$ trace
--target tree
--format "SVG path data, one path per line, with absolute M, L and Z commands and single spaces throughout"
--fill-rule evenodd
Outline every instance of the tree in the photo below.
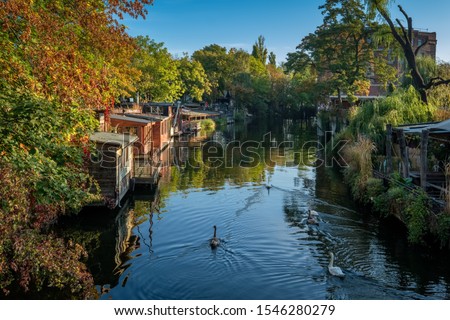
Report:
M 449 118 L 450 104 L 450 86 L 437 86 L 429 90 L 429 99 L 432 104 L 440 108 L 444 114 L 441 116 L 443 120 Z M 441 62 L 437 63 L 436 72 L 433 76 L 436 77 L 446 78 L 450 78 L 450 62 Z
M 420 71 L 417 61 L 417 56 L 421 48 L 426 45 L 428 40 L 416 47 L 413 46 L 413 20 L 399 4 L 398 8 L 407 21 L 407 26 L 404 26 L 400 19 L 395 19 L 398 26 L 398 28 L 394 23 L 389 14 L 387 7 L 390 1 L 384 0 L 366 0 L 370 10 L 377 10 L 387 23 L 388 24 L 393 36 L 402 48 L 412 79 L 413 85 L 420 95 L 423 102 L 428 104 L 428 98 L 427 91 L 432 88 L 450 84 L 450 79 L 445 79 L 441 77 L 434 77 L 426 81 Z
M 0 149 L 0 174 L 2 181 L 0 188 L 0 231 L 2 235 L 0 242 L 0 296 L 10 294 L 37 294 L 43 290 L 56 293 L 62 298 L 85 298 L 95 296 L 93 280 L 86 267 L 79 260 L 85 256 L 85 250 L 79 245 L 48 233 L 49 228 L 63 215 L 78 212 L 80 208 L 94 198 L 90 193 L 92 182 L 84 165 L 88 150 L 86 132 L 94 129 L 96 125 L 88 110 L 53 102 L 28 94 L 19 94 L 11 90 L 0 94 L 0 139 L 2 143 Z
M 152 0 L 95 1 L 89 0 L 75 1 L 53 0 L 38 0 L 33 2 L 22 0 L 12 0 L 10 1 L 0 1 L 0 45 L 2 49 L 0 55 L 0 77 L 3 83 L 26 92 L 31 92 L 67 103 L 75 103 L 81 107 L 100 108 L 111 104 L 112 99 L 132 87 L 132 79 L 137 76 L 136 70 L 130 67 L 129 53 L 134 51 L 133 41 L 125 32 L 125 27 L 116 20 L 116 16 L 130 15 L 134 17 L 145 16 L 146 11 L 143 5 L 152 3 Z
M 265 65 L 267 60 L 268 52 L 267 48 L 265 46 L 265 38 L 261 35 L 260 35 L 254 45 L 253 44 L 252 55 L 253 57 L 259 60 Z
M 178 61 L 178 68 L 182 85 L 182 90 L 184 99 L 189 96 L 199 101 L 203 100 L 203 95 L 211 94 L 211 86 L 209 82 L 208 78 L 203 67 L 200 62 L 188 58 L 188 57 L 184 57 Z
M 394 68 L 389 67 L 387 59 L 379 59 L 376 52 L 381 48 L 379 41 L 375 41 L 380 30 L 380 26 L 374 22 L 371 15 L 367 14 L 359 0 L 327 0 L 325 4 L 319 7 L 324 15 L 323 24 L 317 28 L 314 34 L 310 34 L 304 38 L 298 47 L 297 53 L 288 55 L 287 67 L 300 69 L 312 66 L 317 72 L 319 82 L 327 83 L 331 93 L 339 94 L 343 93 L 354 98 L 355 94 L 362 94 L 370 84 L 368 76 L 369 69 L 377 70 L 383 68 L 392 71 L 383 73 L 386 77 L 380 80 L 386 84 L 394 78 Z M 383 46 L 385 51 L 388 47 L 388 41 Z
M 207 75 L 212 88 L 212 93 L 214 97 L 223 96 L 227 88 L 231 82 L 231 70 L 232 66 L 230 62 L 228 52 L 227 54 L 227 49 L 216 44 L 212 44 L 194 52 L 192 56 L 193 59 L 201 63 Z
M 273 64 L 269 63 L 266 67 L 268 71 L 269 75 L 270 83 L 269 104 L 271 112 L 279 111 L 287 105 L 287 91 L 289 86 L 290 76 L 285 74 L 283 68 L 278 68 Z
M 76 1 L 54 0 L 9 0 L 0 2 L 0 107 L 0 176 L 2 180 L 0 187 L 0 296 L 40 298 L 78 299 L 95 298 L 96 294 L 92 277 L 84 263 L 87 253 L 78 243 L 49 231 L 61 216 L 77 213 L 83 205 L 99 198 L 89 192 L 92 182 L 86 167 L 90 151 L 88 136 L 98 125 L 91 110 L 111 105 L 115 97 L 132 88 L 132 79 L 140 73 L 130 66 L 130 57 L 135 49 L 133 41 L 125 32 L 125 27 L 116 20 L 126 14 L 134 17 L 145 16 L 145 6 L 153 0 L 82 0 Z
M 270 52 L 269 56 L 268 60 L 269 58 L 269 64 L 276 66 L 276 55 L 272 52 Z
M 164 43 L 157 43 L 146 36 L 137 36 L 136 42 L 139 49 L 135 54 L 133 58 L 133 66 L 137 69 L 141 71 L 141 77 L 137 78 L 135 86 L 140 95 L 144 96 L 144 100 L 151 101 L 173 101 L 181 97 L 183 93 L 182 83 L 177 64 L 168 51 L 164 46 Z

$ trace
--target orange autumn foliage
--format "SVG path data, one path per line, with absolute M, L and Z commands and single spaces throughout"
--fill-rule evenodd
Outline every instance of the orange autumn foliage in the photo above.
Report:
M 0 45 L 2 49 L 0 56 L 0 83 L 16 89 L 30 91 L 46 98 L 55 98 L 64 103 L 76 104 L 82 107 L 97 108 L 110 104 L 112 98 L 132 89 L 132 79 L 139 76 L 139 72 L 130 66 L 130 53 L 136 49 L 130 36 L 125 31 L 125 27 L 114 18 L 126 14 L 133 17 L 146 16 L 145 4 L 151 4 L 153 0 L 116 0 L 112 1 L 90 0 L 71 1 L 61 0 L 38 0 L 34 1 L 18 0 L 0 1 Z

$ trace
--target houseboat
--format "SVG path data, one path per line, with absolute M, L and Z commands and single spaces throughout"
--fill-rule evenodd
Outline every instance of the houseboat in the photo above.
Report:
M 113 209 L 120 204 L 120 202 L 132 186 L 132 180 L 134 177 L 134 144 L 138 139 L 137 135 L 112 133 L 106 132 L 95 132 L 90 137 L 90 141 L 94 142 L 96 147 L 96 152 L 92 154 L 89 166 L 89 172 L 97 182 L 101 193 L 104 199 L 104 203 L 94 203 L 90 205 L 105 205 Z

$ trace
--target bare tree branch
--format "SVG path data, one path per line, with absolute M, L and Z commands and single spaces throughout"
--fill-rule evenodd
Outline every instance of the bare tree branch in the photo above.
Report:
M 398 5 L 399 9 L 406 19 L 408 23 L 408 38 L 411 43 L 412 41 L 412 29 L 413 31 L 412 24 L 412 20 L 406 12 L 402 7 L 401 5 Z
M 427 84 L 425 85 L 425 89 L 427 90 L 433 87 L 436 87 L 442 85 L 446 85 L 450 84 L 450 79 L 444 79 L 441 77 L 433 77 L 435 78 L 431 78 Z
M 423 47 L 428 43 L 429 39 L 428 36 L 425 41 L 419 46 L 417 47 L 414 53 L 414 54 L 416 57 L 418 53 L 422 47 Z
M 450 84 L 450 79 L 445 79 L 447 80 L 442 80 L 434 83 L 434 86 L 446 85 Z
M 400 27 L 405 40 L 405 44 L 409 44 L 410 45 L 411 43 L 405 28 L 402 24 L 400 20 L 398 19 L 396 19 L 396 21 Z

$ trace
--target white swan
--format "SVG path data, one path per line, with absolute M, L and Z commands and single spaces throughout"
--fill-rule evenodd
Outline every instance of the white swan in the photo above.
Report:
M 213 249 L 219 246 L 220 245 L 220 241 L 218 237 L 217 239 L 216 232 L 217 228 L 215 224 L 214 226 L 214 233 L 213 237 L 210 241 L 210 245 Z
M 331 275 L 339 277 L 344 277 L 345 275 L 340 267 L 333 266 L 334 262 L 334 255 L 331 251 L 330 254 L 330 261 L 328 266 L 328 270 Z
M 319 215 L 313 210 L 309 210 L 308 212 L 308 216 L 307 223 L 313 225 L 319 225 L 319 223 L 317 219 L 315 218 Z M 313 216 L 312 211 L 314 211 L 317 215 Z
M 318 217 L 319 215 L 319 213 L 317 211 L 309 209 L 309 214 L 314 217 Z

